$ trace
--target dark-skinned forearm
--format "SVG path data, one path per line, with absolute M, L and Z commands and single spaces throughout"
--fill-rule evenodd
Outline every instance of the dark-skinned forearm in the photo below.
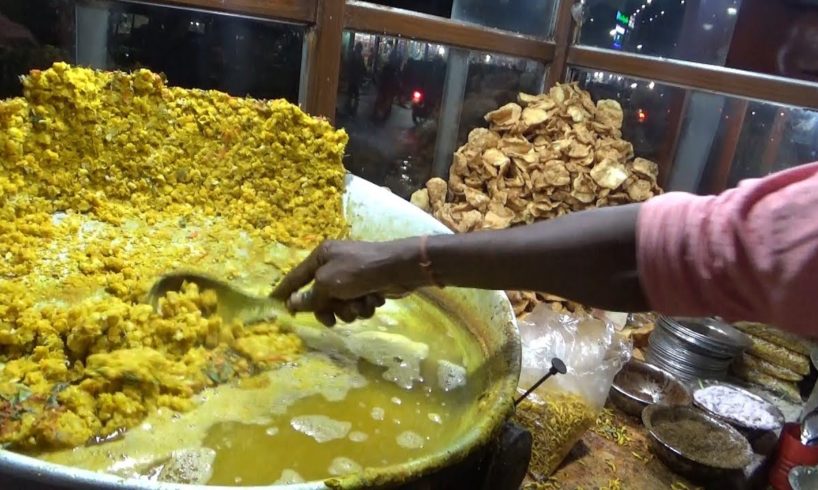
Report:
M 509 230 L 479 232 L 459 235 L 440 235 L 429 237 L 427 245 L 428 256 L 437 281 L 445 285 L 486 289 L 521 290 L 547 292 L 591 306 L 617 311 L 643 311 L 648 307 L 639 282 L 636 263 L 636 227 L 639 204 L 586 211 Z

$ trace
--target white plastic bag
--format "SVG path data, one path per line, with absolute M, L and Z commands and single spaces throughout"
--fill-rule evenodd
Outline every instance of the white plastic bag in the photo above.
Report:
M 624 364 L 630 359 L 632 351 L 631 341 L 617 333 L 612 323 L 593 318 L 580 318 L 554 312 L 546 305 L 541 305 L 519 322 L 522 345 L 522 367 L 519 385 L 523 390 L 534 384 L 551 367 L 551 359 L 556 357 L 563 361 L 567 368 L 567 374 L 555 375 L 533 392 L 541 398 L 553 390 L 579 394 L 593 409 L 598 410 L 603 407 L 614 378 Z
M 522 367 L 518 391 L 522 393 L 540 379 L 551 368 L 551 360 L 557 356 L 567 367 L 567 374 L 557 374 L 551 377 L 518 406 L 515 420 L 532 432 L 534 444 L 527 482 L 533 484 L 544 482 L 588 429 L 594 424 L 597 415 L 604 405 L 615 375 L 630 358 L 632 349 L 630 340 L 617 333 L 612 323 L 592 318 L 580 318 L 554 312 L 546 305 L 541 305 L 519 322 L 522 344 Z

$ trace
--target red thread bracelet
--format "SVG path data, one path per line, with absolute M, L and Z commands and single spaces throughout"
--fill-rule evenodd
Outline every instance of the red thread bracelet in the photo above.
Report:
M 420 261 L 419 265 L 429 283 L 437 287 L 442 288 L 443 286 L 437 279 L 432 268 L 432 263 L 428 255 L 428 250 L 427 246 L 428 242 L 428 235 L 424 235 L 420 237 Z

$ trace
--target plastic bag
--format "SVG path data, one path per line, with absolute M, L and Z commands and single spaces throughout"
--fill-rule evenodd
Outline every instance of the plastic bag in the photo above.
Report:
M 532 460 L 529 466 L 529 479 L 541 483 L 553 472 L 588 428 L 592 426 L 599 411 L 603 408 L 615 375 L 631 357 L 632 346 L 630 340 L 616 332 L 612 323 L 593 318 L 581 318 L 553 312 L 550 308 L 539 306 L 519 323 L 522 345 L 522 366 L 518 392 L 522 393 L 550 369 L 552 358 L 557 357 L 567 366 L 567 373 L 552 376 L 517 407 L 516 420 L 532 432 L 534 443 Z

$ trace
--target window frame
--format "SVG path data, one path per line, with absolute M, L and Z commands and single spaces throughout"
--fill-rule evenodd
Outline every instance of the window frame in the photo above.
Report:
M 305 39 L 305 66 L 302 72 L 302 86 L 307 90 L 300 97 L 307 112 L 334 122 L 338 91 L 342 38 L 344 30 L 373 33 L 453 46 L 470 50 L 494 52 L 538 61 L 547 66 L 545 89 L 565 80 L 571 67 L 607 71 L 675 86 L 733 97 L 818 110 L 818 83 L 814 83 L 723 67 L 664 58 L 646 56 L 580 45 L 576 44 L 578 30 L 571 10 L 581 0 L 558 0 L 554 25 L 554 40 L 550 41 L 448 19 L 356 0 L 152 0 L 148 2 L 120 0 L 126 2 L 193 8 L 298 23 L 307 27 Z M 676 134 L 668 145 L 671 153 L 675 147 L 679 136 L 679 124 L 674 124 Z M 666 168 L 661 173 L 665 177 L 670 170 Z M 719 170 L 722 175 L 730 168 Z

